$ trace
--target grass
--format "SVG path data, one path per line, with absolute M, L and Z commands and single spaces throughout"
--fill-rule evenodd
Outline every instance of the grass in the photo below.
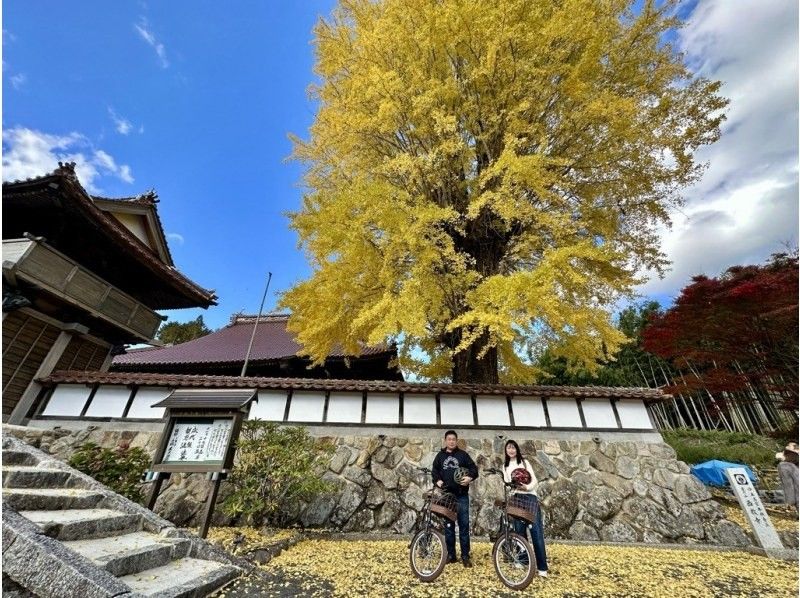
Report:
M 688 429 L 662 431 L 663 438 L 676 451 L 678 459 L 691 465 L 714 459 L 746 464 L 757 469 L 770 469 L 776 467 L 775 453 L 783 449 L 783 444 L 773 438 L 736 432 L 714 431 L 704 431 Z

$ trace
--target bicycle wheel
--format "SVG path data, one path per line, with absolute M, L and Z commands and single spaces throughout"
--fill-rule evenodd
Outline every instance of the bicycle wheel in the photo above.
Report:
M 493 550 L 493 561 L 496 572 L 501 581 L 511 589 L 522 590 L 530 584 L 536 574 L 534 554 L 532 547 L 526 539 L 515 533 L 508 533 L 500 536 L 495 543 Z
M 428 528 L 420 531 L 413 537 L 410 548 L 410 562 L 411 568 L 417 578 L 424 582 L 432 582 L 441 574 L 446 564 L 447 554 L 445 540 L 443 534 L 433 529 Z

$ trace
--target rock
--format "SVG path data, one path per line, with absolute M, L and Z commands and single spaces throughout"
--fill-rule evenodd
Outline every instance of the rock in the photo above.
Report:
M 383 438 L 382 445 L 390 449 L 395 447 L 397 445 L 398 441 L 399 440 L 395 437 L 391 436 L 387 436 Z
M 580 441 L 580 455 L 591 455 L 597 449 L 597 445 L 594 441 L 588 440 L 590 441 Z
M 586 512 L 600 520 L 607 520 L 618 512 L 622 504 L 623 498 L 616 492 L 610 488 L 602 487 L 589 494 L 585 504 L 585 508 Z
M 386 495 L 386 492 L 382 484 L 378 483 L 374 483 L 369 486 L 365 500 L 366 505 L 373 508 L 384 503 Z
M 550 455 L 557 455 L 561 454 L 561 448 L 558 441 L 554 440 L 545 440 L 543 443 L 543 450 L 545 454 Z
M 372 455 L 367 449 L 362 449 L 358 455 L 357 460 L 356 458 L 355 466 L 359 468 L 365 468 L 369 467 Z
M 610 443 L 605 441 L 601 443 L 601 452 L 610 459 L 613 460 L 618 456 L 617 443 Z
M 646 543 L 663 543 L 665 540 L 663 536 L 651 530 L 645 530 L 643 533 L 643 537 L 642 541 Z
M 648 484 L 644 480 L 637 478 L 632 481 L 632 487 L 635 494 L 642 497 L 646 496 L 648 492 L 649 488 Z
M 498 529 L 502 510 L 491 503 L 484 502 L 474 518 L 471 516 L 471 535 L 482 535 L 492 533 Z
M 600 537 L 597 530 L 581 521 L 577 521 L 569 528 L 568 537 L 573 540 L 590 541 L 598 541 Z
M 339 446 L 336 451 L 331 460 L 329 467 L 334 473 L 340 474 L 351 458 L 351 452 L 346 446 Z
M 383 504 L 377 512 L 377 516 L 375 522 L 376 527 L 380 529 L 384 529 L 391 526 L 399 516 L 402 509 L 402 505 L 398 496 L 394 493 L 388 493 Z
M 713 522 L 724 518 L 724 513 L 721 506 L 714 499 L 702 502 L 690 504 L 684 508 L 684 512 L 690 510 L 696 514 L 702 520 L 706 522 Z
M 416 512 L 408 510 L 403 510 L 395 522 L 392 526 L 392 530 L 398 533 L 405 534 L 409 533 L 413 528 L 416 522 L 417 515 Z
M 560 474 L 558 470 L 554 465 L 546 453 L 540 451 L 537 455 L 535 460 L 531 462 L 532 467 L 537 474 L 537 478 L 541 480 L 549 478 L 555 480 L 559 478 Z M 541 478 L 539 478 L 539 470 L 537 470 L 536 463 L 539 463 L 543 469 L 543 473 Z
M 360 486 L 365 487 L 369 486 L 372 481 L 372 476 L 369 470 L 363 469 L 357 466 L 349 466 L 344 469 L 343 474 L 344 478 L 350 481 L 354 482 Z
M 629 519 L 633 525 L 642 530 L 649 530 L 654 531 L 668 538 L 675 538 L 682 534 L 677 533 L 677 520 L 662 507 L 654 502 L 644 498 L 633 497 L 623 504 L 622 510 L 629 515 Z
M 674 482 L 674 492 L 677 499 L 684 504 L 689 504 L 703 501 L 711 498 L 709 491 L 702 483 L 693 476 L 689 474 L 678 474 Z
M 388 468 L 377 462 L 372 462 L 371 468 L 372 476 L 376 479 L 382 482 L 387 489 L 393 489 L 397 487 L 398 483 L 398 475 L 393 470 Z
M 677 459 L 677 456 L 675 450 L 667 444 L 663 443 L 653 443 L 649 445 L 650 454 L 657 459 L 664 461 L 673 461 Z
M 676 531 L 678 536 L 682 536 L 700 540 L 705 539 L 705 531 L 702 520 L 696 513 L 689 509 L 685 509 L 677 518 L 677 522 Z
M 338 502 L 331 515 L 329 521 L 336 526 L 341 526 L 348 521 L 353 514 L 363 502 L 365 494 L 364 490 L 358 484 L 347 483 L 340 495 Z
M 638 463 L 630 457 L 624 455 L 617 457 L 615 469 L 617 474 L 626 479 L 632 479 L 638 475 L 639 471 Z
M 588 493 L 594 490 L 596 474 L 579 471 L 572 475 L 571 481 L 581 490 Z
M 599 451 L 596 451 L 590 455 L 589 462 L 592 467 L 600 471 L 612 473 L 615 471 L 615 465 L 614 461 Z
M 404 456 L 404 450 L 398 447 L 394 447 L 389 453 L 384 462 L 384 465 L 389 468 L 394 469 L 402 460 Z
M 746 546 L 750 545 L 750 540 L 748 536 L 741 527 L 737 524 L 727 520 L 721 520 L 714 524 L 706 524 L 705 528 L 706 536 L 710 542 L 725 546 Z
M 411 484 L 406 491 L 401 494 L 400 499 L 405 505 L 417 511 L 420 511 L 424 505 L 424 493 L 418 486 Z
M 655 469 L 652 480 L 656 484 L 671 491 L 674 487 L 676 475 L 668 470 L 663 468 Z
M 193 495 L 184 488 L 178 488 L 170 487 L 159 496 L 154 509 L 157 514 L 172 522 L 179 527 L 185 527 L 191 524 L 195 516 L 200 511 L 201 505 Z
M 353 531 L 368 531 L 374 529 L 375 525 L 375 518 L 374 513 L 371 509 L 365 508 L 355 513 L 344 525 L 342 529 L 346 532 Z
M 624 497 L 627 497 L 633 493 L 633 483 L 629 480 L 620 477 L 611 473 L 602 472 L 597 475 L 603 485 L 613 488 L 615 490 Z
M 633 527 L 620 520 L 615 520 L 603 527 L 600 534 L 602 540 L 610 542 L 637 542 L 637 534 Z
M 322 479 L 333 485 L 335 489 L 328 493 L 319 495 L 313 498 L 300 517 L 302 524 L 307 527 L 313 527 L 322 526 L 326 524 L 337 502 L 341 488 L 344 486 L 345 482 L 332 474 L 325 474 Z
M 578 470 L 583 471 L 587 471 L 591 468 L 590 464 L 589 455 L 579 455 L 576 460 L 576 466 Z
M 788 530 L 784 530 L 778 532 L 779 537 L 784 547 L 788 549 L 793 549 L 796 551 L 798 548 L 798 533 Z
M 396 445 L 399 447 L 403 447 L 407 444 L 408 440 L 405 438 L 397 438 L 396 441 Z
M 408 443 L 404 448 L 404 454 L 407 459 L 412 462 L 419 462 L 423 455 L 423 450 L 420 445 Z
M 382 446 L 376 450 L 372 457 L 372 461 L 382 463 L 389 454 L 389 450 L 384 446 Z
M 578 489 L 573 483 L 565 478 L 561 478 L 554 483 L 552 487 L 547 507 L 547 511 L 551 526 L 552 532 L 565 534 L 573 522 L 578 510 Z

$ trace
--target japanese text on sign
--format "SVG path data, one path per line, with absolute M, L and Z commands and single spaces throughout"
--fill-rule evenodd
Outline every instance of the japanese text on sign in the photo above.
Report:
M 233 419 L 199 420 L 176 420 L 169 438 L 162 462 L 167 463 L 179 463 L 183 462 L 192 463 L 220 462 L 224 460 L 229 438 L 233 425 Z

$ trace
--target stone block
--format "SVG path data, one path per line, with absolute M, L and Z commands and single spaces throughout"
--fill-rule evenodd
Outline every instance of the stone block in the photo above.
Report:
M 703 501 L 711 498 L 709 491 L 700 481 L 690 474 L 678 474 L 674 481 L 674 490 L 675 496 L 682 504 L 689 504 Z
M 620 542 L 629 543 L 637 541 L 637 534 L 635 529 L 630 525 L 621 520 L 614 520 L 603 527 L 600 533 L 602 540 L 609 542 Z
M 336 451 L 331 460 L 329 467 L 334 473 L 340 474 L 349 461 L 352 455 L 350 449 L 345 446 L 339 446 Z
M 623 455 L 617 457 L 615 468 L 616 473 L 622 477 L 628 479 L 633 479 L 639 474 L 639 465 L 634 459 L 628 456 Z
M 598 541 L 600 537 L 596 529 L 581 521 L 577 521 L 569 528 L 568 535 L 570 539 L 582 541 Z
M 371 471 L 373 477 L 383 483 L 384 486 L 388 489 L 393 489 L 397 487 L 398 483 L 398 476 L 395 471 L 386 467 L 379 463 L 373 462 L 371 466 Z
M 344 469 L 342 474 L 344 478 L 359 485 L 366 488 L 372 481 L 372 476 L 369 469 L 362 469 L 362 468 L 356 465 L 357 466 L 349 466 Z

